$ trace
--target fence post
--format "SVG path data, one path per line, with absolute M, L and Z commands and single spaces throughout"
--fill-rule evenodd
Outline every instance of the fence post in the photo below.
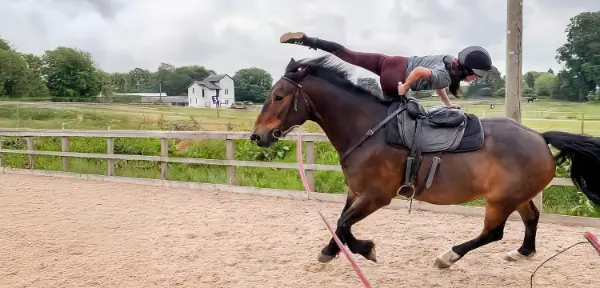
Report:
M 27 146 L 27 150 L 32 151 L 34 150 L 34 138 L 30 136 L 28 136 L 27 138 L 26 136 Z M 34 155 L 30 153 L 28 153 L 28 169 L 34 169 Z
M 306 163 L 309 164 L 314 164 L 314 142 L 312 141 L 306 141 L 306 149 L 305 147 L 306 155 Z M 308 183 L 311 190 L 311 191 L 315 191 L 315 171 L 312 169 L 307 169 L 306 174 L 306 179 Z
M 67 136 L 62 136 L 61 139 L 61 151 L 64 152 L 68 152 L 69 143 L 68 140 L 69 140 Z M 68 157 L 64 156 L 61 156 L 62 168 L 63 171 L 68 171 Z
M 114 138 L 112 137 L 107 137 L 107 154 L 110 155 L 114 155 Z M 110 176 L 114 176 L 114 172 L 115 160 L 113 159 L 108 159 L 107 162 L 107 175 Z
M 168 157 L 168 138 L 160 138 L 161 157 Z M 164 161 L 161 161 L 161 179 L 163 180 L 167 180 L 168 176 L 168 162 Z
M 226 159 L 229 160 L 235 160 L 235 150 L 234 143 L 232 139 L 226 139 Z M 235 185 L 235 177 L 236 179 L 235 172 L 235 166 L 231 165 L 230 164 L 227 168 L 228 185 Z

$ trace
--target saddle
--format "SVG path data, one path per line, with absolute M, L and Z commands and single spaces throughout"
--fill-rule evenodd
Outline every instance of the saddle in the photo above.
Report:
M 441 163 L 441 153 L 451 153 L 470 152 L 478 149 L 483 145 L 484 137 L 482 125 L 478 117 L 473 114 L 465 114 L 462 109 L 442 107 L 436 107 L 426 110 L 414 97 L 403 97 L 404 99 L 391 105 L 388 115 L 396 114 L 396 121 L 392 120 L 386 124 L 386 141 L 390 146 L 411 150 L 406 160 L 406 166 L 402 185 L 398 191 L 398 195 L 407 197 L 411 199 L 416 195 L 415 184 L 422 158 L 422 153 L 435 153 L 426 183 L 427 189 L 431 186 L 437 166 Z

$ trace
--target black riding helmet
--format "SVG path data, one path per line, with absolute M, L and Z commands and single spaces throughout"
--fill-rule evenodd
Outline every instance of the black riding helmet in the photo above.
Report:
M 490 73 L 498 73 L 497 68 L 492 65 L 492 61 L 490 56 L 488 52 L 483 48 L 479 46 L 469 46 L 459 52 L 458 57 L 458 62 L 460 65 L 473 71 L 473 75 L 474 74 L 480 77 L 484 77 Z

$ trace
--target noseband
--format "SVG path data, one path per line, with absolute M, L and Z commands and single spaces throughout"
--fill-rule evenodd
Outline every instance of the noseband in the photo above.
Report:
M 281 78 L 293 84 L 297 88 L 295 92 L 292 97 L 293 105 L 290 105 L 288 111 L 287 109 L 286 114 L 281 123 L 285 123 L 290 114 L 292 108 L 296 112 L 298 112 L 298 106 L 297 101 L 299 95 L 303 97 L 309 116 L 310 117 L 312 111 L 310 106 L 309 101 L 306 96 L 302 89 L 302 85 L 288 77 L 282 76 Z M 292 129 L 297 126 L 293 126 L 288 129 L 282 132 L 280 128 L 273 129 L 272 135 L 274 138 L 278 138 L 282 137 L 286 134 Z M 276 131 L 278 134 L 280 135 L 276 135 Z

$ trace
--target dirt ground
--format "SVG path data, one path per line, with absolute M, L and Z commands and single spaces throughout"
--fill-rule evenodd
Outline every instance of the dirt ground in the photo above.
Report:
M 220 192 L 165 188 L 24 175 L 4 174 L 0 178 L 0 287 L 345 287 L 363 287 L 348 261 L 342 256 L 327 264 L 318 263 L 316 257 L 330 237 L 312 202 Z M 515 263 L 505 262 L 501 257 L 521 244 L 524 229 L 521 222 L 508 221 L 503 240 L 471 252 L 449 269 L 441 270 L 432 265 L 437 254 L 456 244 L 474 238 L 482 228 L 482 218 L 426 212 L 382 209 L 353 227 L 353 232 L 360 239 L 373 239 L 377 245 L 378 263 L 372 263 L 361 257 L 355 257 L 374 287 L 529 287 L 530 275 L 537 265 L 563 248 L 583 240 L 582 233 L 587 230 L 599 236 L 599 229 L 541 224 L 538 231 L 538 253 L 533 259 Z M 577 246 L 552 260 L 539 270 L 534 279 L 534 287 L 600 287 L 600 258 L 588 244 Z M 322 203 L 322 207 L 331 224 L 336 223 L 342 204 Z

